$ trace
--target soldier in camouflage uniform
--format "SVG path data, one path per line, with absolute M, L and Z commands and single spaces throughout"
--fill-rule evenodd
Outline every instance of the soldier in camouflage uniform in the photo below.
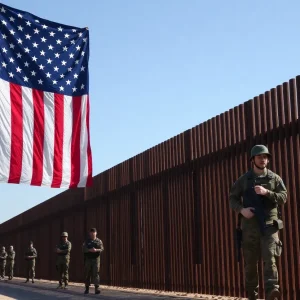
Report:
M 91 281 L 95 286 L 95 294 L 100 294 L 100 290 L 99 288 L 100 282 L 100 278 L 99 274 L 100 270 L 100 254 L 104 249 L 102 241 L 97 237 L 97 232 L 95 228 L 91 228 L 89 234 L 90 237 L 83 243 L 83 250 L 85 261 L 85 266 L 84 264 L 85 272 L 85 294 L 89 294 L 89 288 Z
M 10 247 L 7 253 L 7 261 L 8 275 L 8 279 L 11 280 L 13 279 L 14 261 L 15 261 L 15 252 L 12 245 L 11 247 L 10 245 Z
M 64 231 L 61 235 L 61 241 L 56 247 L 57 258 L 56 267 L 59 274 L 59 283 L 58 288 L 63 288 L 63 282 L 64 284 L 64 288 L 67 289 L 69 278 L 69 274 L 70 254 L 72 246 L 70 241 L 68 241 L 68 233 Z
M 255 145 L 251 151 L 251 159 L 253 167 L 250 171 L 240 177 L 233 186 L 230 193 L 230 207 L 237 212 L 241 214 L 242 241 L 242 245 L 244 257 L 246 288 L 248 299 L 252 300 L 257 299 L 258 293 L 258 281 L 257 264 L 261 254 L 264 264 L 264 282 L 267 299 L 280 299 L 281 295 L 279 290 L 278 277 L 278 273 L 275 256 L 281 256 L 282 245 L 278 235 L 278 218 L 279 220 L 278 206 L 284 204 L 287 199 L 287 190 L 280 176 L 267 169 L 271 155 L 266 147 L 262 145 Z M 260 231 L 258 219 L 256 218 L 252 207 L 247 208 L 243 207 L 242 198 L 248 188 L 254 189 L 257 195 L 260 195 L 264 205 L 265 222 L 264 233 Z M 253 186 L 254 180 L 257 184 Z
M 26 265 L 26 270 L 27 278 L 25 282 L 26 284 L 29 280 L 30 277 L 32 281 L 32 283 L 34 283 L 35 273 L 35 264 L 37 256 L 37 252 L 35 248 L 33 246 L 33 242 L 31 241 L 30 240 L 29 247 L 26 251 L 24 257 L 25 255 Z
M 5 247 L 2 247 L 2 249 L 0 253 L 0 279 L 4 279 L 5 274 L 6 262 L 7 256 L 7 252 L 5 251 Z

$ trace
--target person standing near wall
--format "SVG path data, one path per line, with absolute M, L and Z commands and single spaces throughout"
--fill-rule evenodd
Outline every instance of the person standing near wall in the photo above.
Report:
M 281 295 L 279 290 L 278 273 L 275 256 L 281 256 L 282 244 L 279 238 L 278 231 L 283 227 L 278 210 L 278 206 L 284 204 L 287 199 L 287 190 L 280 176 L 267 169 L 271 155 L 268 150 L 264 145 L 255 145 L 251 151 L 251 157 L 252 169 L 237 180 L 231 189 L 230 196 L 230 207 L 239 214 L 239 221 L 242 231 L 242 244 L 244 260 L 246 289 L 249 300 L 257 299 L 258 293 L 258 278 L 257 265 L 261 254 L 264 264 L 264 282 L 267 300 L 280 299 Z M 248 201 L 251 205 L 245 205 Z M 260 211 L 262 216 L 259 216 Z
M 69 280 L 69 274 L 70 254 L 72 246 L 71 242 L 68 239 L 68 233 L 64 231 L 61 235 L 61 239 L 60 243 L 56 246 L 55 252 L 57 253 L 57 257 L 56 268 L 59 274 L 59 283 L 58 288 L 63 288 L 67 289 L 68 284 Z M 63 285 L 64 282 L 64 287 Z
M 4 279 L 5 275 L 6 262 L 7 258 L 7 252 L 5 251 L 5 247 L 3 246 L 0 253 L 0 279 Z
M 8 275 L 8 279 L 11 280 L 13 279 L 14 267 L 15 256 L 15 252 L 12 245 L 11 247 L 10 245 L 10 247 L 7 253 L 7 261 Z
M 100 294 L 101 292 L 99 288 L 100 284 L 100 278 L 99 274 L 100 270 L 100 255 L 104 250 L 103 244 L 101 240 L 97 236 L 97 232 L 96 228 L 91 228 L 89 233 L 89 237 L 83 244 L 83 250 L 85 261 L 84 259 L 85 266 L 84 264 L 85 282 L 85 294 L 89 294 L 89 288 L 91 280 L 95 287 L 95 294 Z
M 26 284 L 29 280 L 29 277 L 32 281 L 32 283 L 34 283 L 35 273 L 35 264 L 37 256 L 37 252 L 35 248 L 33 247 L 33 243 L 31 240 L 29 243 L 29 247 L 26 251 L 25 254 L 26 266 L 26 270 L 27 278 L 25 282 Z

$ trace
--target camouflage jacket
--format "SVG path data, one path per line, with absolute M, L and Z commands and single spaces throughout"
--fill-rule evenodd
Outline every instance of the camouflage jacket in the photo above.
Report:
M 100 259 L 100 253 L 104 251 L 104 247 L 102 241 L 98 238 L 94 239 L 96 240 L 88 239 L 84 242 L 82 247 L 84 255 L 86 259 Z M 91 250 L 92 248 L 99 249 L 99 251 L 95 252 L 89 252 L 90 248 Z
M 12 251 L 8 251 L 7 254 L 7 260 L 10 261 L 14 261 L 15 257 L 15 251 L 14 250 Z
M 37 252 L 35 248 L 28 248 L 25 253 L 24 256 L 25 256 L 25 260 L 35 260 L 37 257 Z M 32 257 L 33 258 L 28 258 L 28 257 Z

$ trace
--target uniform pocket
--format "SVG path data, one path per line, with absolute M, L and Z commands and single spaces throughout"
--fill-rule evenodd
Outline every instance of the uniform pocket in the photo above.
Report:
M 279 240 L 275 241 L 275 244 L 274 255 L 278 257 L 281 256 L 282 252 L 283 245 L 281 241 L 278 239 Z

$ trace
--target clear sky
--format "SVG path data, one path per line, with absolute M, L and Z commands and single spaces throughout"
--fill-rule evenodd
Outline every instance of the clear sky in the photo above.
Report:
M 90 27 L 90 88 L 91 110 L 91 139 L 94 175 L 115 165 L 173 136 L 237 105 L 299 74 L 299 65 L 300 41 L 299 36 L 300 20 L 299 16 L 300 0 L 281 1 L 241 0 L 97 0 L 1 0 L 4 4 L 33 13 L 40 17 L 65 24 L 81 27 Z M 21 185 L 0 184 L 0 223 L 42 202 L 63 190 Z

